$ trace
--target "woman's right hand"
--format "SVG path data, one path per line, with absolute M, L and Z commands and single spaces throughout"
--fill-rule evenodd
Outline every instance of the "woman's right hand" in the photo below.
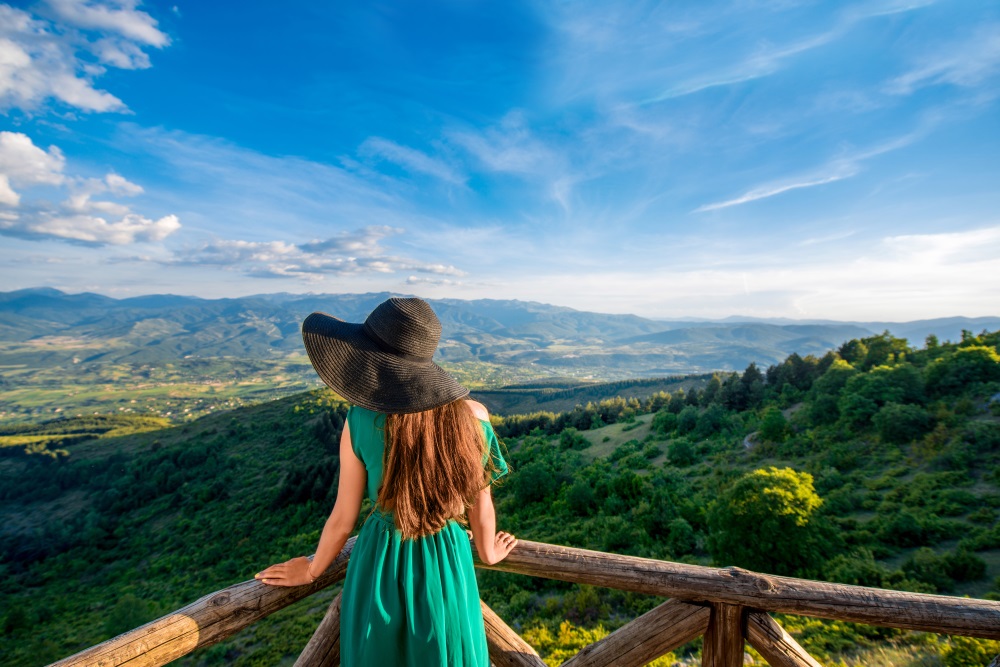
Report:
M 493 548 L 494 556 L 493 564 L 502 560 L 507 556 L 519 541 L 512 535 L 503 531 L 498 531 L 495 536 Z

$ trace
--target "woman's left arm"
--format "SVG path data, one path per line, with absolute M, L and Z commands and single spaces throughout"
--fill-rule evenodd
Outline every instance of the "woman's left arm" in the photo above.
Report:
M 297 586 L 311 583 L 330 566 L 342 549 L 357 522 L 367 480 L 366 469 L 353 450 L 348 426 L 345 422 L 340 443 L 340 478 L 335 506 L 326 522 L 314 557 L 311 561 L 306 557 L 299 557 L 268 567 L 254 577 L 266 584 L 281 586 Z

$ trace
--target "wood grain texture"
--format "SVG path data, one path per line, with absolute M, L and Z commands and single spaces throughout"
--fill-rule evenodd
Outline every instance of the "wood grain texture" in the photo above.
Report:
M 247 581 L 207 595 L 175 612 L 54 663 L 52 667 L 106 667 L 124 665 L 131 667 L 151 667 L 164 665 L 196 649 L 212 645 L 266 616 L 344 579 L 347 562 L 355 542 L 352 536 L 330 567 L 312 584 L 294 587 L 279 587 L 266 585 L 256 580 Z
M 292 667 L 340 667 L 340 618 L 342 594 L 338 593 L 333 600 L 319 625 L 304 649 Z
M 486 603 L 481 601 L 481 605 L 485 628 L 490 660 L 497 667 L 547 667 L 535 650 L 505 623 Z
M 745 611 L 742 606 L 723 603 L 712 603 L 710 619 L 704 637 L 702 667 L 742 667 L 744 656 Z
M 710 608 L 675 600 L 669 600 L 628 623 L 600 640 L 586 647 L 564 663 L 562 667 L 640 667 L 703 634 L 708 627 Z
M 747 615 L 746 639 L 761 655 L 771 667 L 821 667 L 821 665 L 798 644 L 778 623 L 765 612 L 753 611 Z
M 720 602 L 771 611 L 939 633 L 1000 639 L 1000 602 L 985 600 L 893 591 L 761 574 L 735 567 L 715 568 L 656 560 L 519 540 L 518 544 L 505 559 L 490 567 L 476 560 L 477 567 L 676 598 L 682 600 Z

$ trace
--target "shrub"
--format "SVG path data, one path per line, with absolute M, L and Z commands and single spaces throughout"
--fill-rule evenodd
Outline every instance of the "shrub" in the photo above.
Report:
M 675 465 L 681 467 L 687 466 L 693 464 L 696 460 L 696 452 L 693 444 L 688 438 L 678 438 L 670 443 L 668 450 L 668 454 L 670 462 Z
M 983 667 L 989 663 L 992 658 L 1000 652 L 1000 642 L 961 636 L 951 636 L 941 654 L 946 667 Z
M 896 444 L 905 444 L 921 438 L 931 427 L 931 417 L 923 407 L 896 403 L 887 403 L 875 414 L 873 421 L 883 441 Z
M 825 529 L 815 515 L 823 500 L 815 493 L 812 475 L 787 468 L 771 468 L 754 471 L 743 476 L 711 504 L 709 511 L 709 545 L 716 563 L 732 564 L 778 574 L 813 575 L 833 548 L 834 533 Z

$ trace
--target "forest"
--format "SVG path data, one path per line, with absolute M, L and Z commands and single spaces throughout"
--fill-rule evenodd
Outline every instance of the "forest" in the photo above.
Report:
M 1000 332 L 964 333 L 958 342 L 940 342 L 931 335 L 920 348 L 888 333 L 849 341 L 820 357 L 792 355 L 766 369 L 750 364 L 742 373 L 718 373 L 682 388 L 638 398 L 624 396 L 587 402 L 567 411 L 493 416 L 494 427 L 504 442 L 511 472 L 495 489 L 499 527 L 525 539 L 705 565 L 736 565 L 757 571 L 903 590 L 1000 599 Z M 252 577 L 263 565 L 312 551 L 335 499 L 338 476 L 337 443 L 348 407 L 327 391 L 313 391 L 161 429 L 147 422 L 126 433 L 124 424 L 85 425 L 95 437 L 53 441 L 65 454 L 50 455 L 15 446 L 0 448 L 0 610 L 0 663 L 14 665 L 43 665 L 171 611 L 209 592 Z M 482 598 L 553 664 L 659 603 L 658 598 L 479 570 Z M 779 620 L 822 664 L 978 666 L 1000 651 L 1000 643 L 779 615 Z M 325 591 L 266 619 L 220 644 L 189 655 L 179 665 L 272 665 L 295 659 L 336 591 Z M 67 421 L 38 425 L 22 435 L 69 436 L 76 432 Z M 684 664 L 700 654 L 695 641 L 655 664 Z

